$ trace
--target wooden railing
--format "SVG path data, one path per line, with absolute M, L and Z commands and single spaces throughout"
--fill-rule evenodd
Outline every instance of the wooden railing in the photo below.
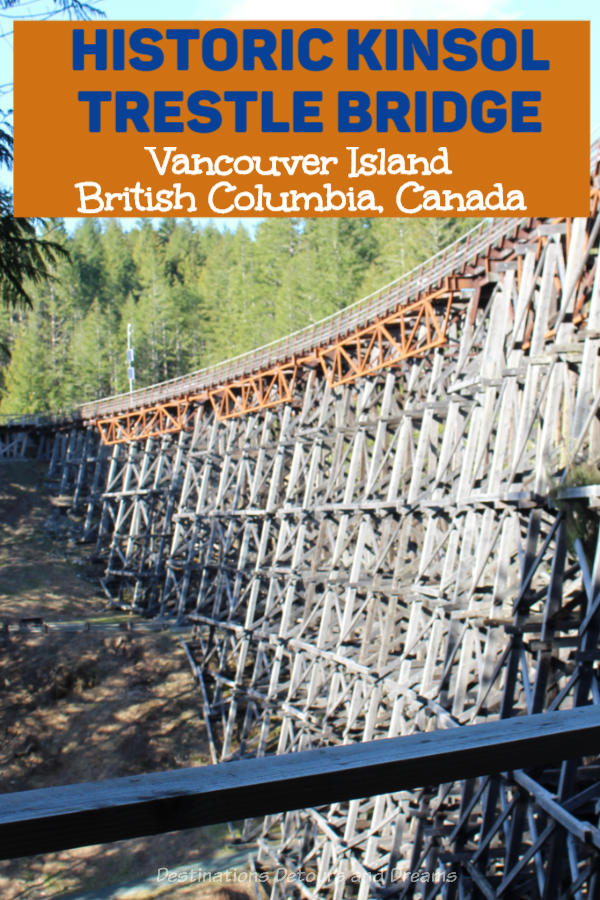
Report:
M 600 849 L 600 829 L 587 822 L 582 822 L 569 811 L 568 802 L 561 804 L 522 769 L 596 753 L 600 750 L 600 706 L 587 706 L 393 738 L 164 772 L 7 794 L 0 797 L 0 858 L 11 858 L 270 814 L 504 772 L 533 797 L 556 822 Z

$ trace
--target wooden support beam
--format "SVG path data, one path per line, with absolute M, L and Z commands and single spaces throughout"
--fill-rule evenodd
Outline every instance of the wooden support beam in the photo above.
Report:
M 476 776 L 561 760 L 567 753 L 592 754 L 600 745 L 600 707 L 586 706 L 570 710 L 519 717 L 472 726 L 415 734 L 402 737 L 180 770 L 8 794 L 0 798 L 0 858 L 10 858 L 176 830 L 402 790 Z

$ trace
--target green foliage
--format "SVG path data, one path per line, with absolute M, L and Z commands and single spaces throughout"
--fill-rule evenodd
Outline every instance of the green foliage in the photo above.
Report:
M 36 230 L 35 220 L 12 217 L 12 196 L 6 191 L 0 189 L 0 296 L 2 303 L 8 306 L 30 306 L 32 297 L 29 285 L 35 285 L 51 278 L 51 266 L 62 256 L 67 255 L 63 245 L 39 235 Z
M 12 136 L 7 127 L 5 126 L 0 128 L 0 167 L 12 168 L 13 159 L 13 145 Z
M 31 306 L 31 297 L 26 283 L 37 284 L 51 277 L 50 271 L 53 263 L 66 254 L 63 244 L 38 233 L 35 219 L 15 218 L 12 214 L 12 197 L 9 191 L 0 188 L 0 301 L 7 307 Z M 12 167 L 13 136 L 5 125 L 0 130 L 0 166 Z M 40 222 L 39 226 L 43 233 L 46 226 Z
M 454 220 L 281 219 L 272 218 L 261 222 L 253 236 L 242 225 L 234 232 L 198 226 L 189 220 L 140 221 L 126 233 L 116 220 L 85 219 L 69 237 L 60 221 L 49 221 L 53 242 L 62 249 L 52 262 L 52 281 L 25 280 L 24 287 L 34 306 L 29 311 L 0 309 L 0 384 L 2 413 L 19 413 L 68 408 L 81 402 L 128 389 L 125 354 L 128 322 L 134 326 L 136 386 L 162 381 L 255 348 L 317 321 L 351 303 L 422 261 L 468 224 Z M 2 348 L 13 352 L 10 363 Z
M 570 499 L 557 501 L 558 507 L 564 511 L 566 519 L 567 545 L 568 550 L 572 555 L 576 555 L 575 545 L 578 540 L 581 542 L 588 564 L 592 565 L 595 555 L 598 537 L 599 519 L 597 510 L 590 507 L 589 501 L 582 499 Z M 560 484 L 560 489 L 600 484 L 600 471 L 598 465 L 594 463 L 588 462 L 575 465 L 568 469 Z M 558 488 L 553 494 L 558 493 Z
M 10 307 L 31 306 L 32 299 L 31 286 L 52 279 L 52 265 L 67 254 L 62 242 L 50 239 L 45 232 L 46 225 L 43 220 L 12 217 L 12 193 L 0 188 L 0 304 Z M 73 19 L 85 19 L 105 15 L 102 11 L 80 0 L 54 0 L 52 9 L 35 10 L 26 14 L 27 18 L 51 18 L 56 15 L 65 15 Z M 13 160 L 13 148 L 12 129 L 10 125 L 10 113 L 0 110 L 0 167 L 11 169 Z M 21 0 L 0 0 L 0 10 L 9 10 L 2 18 L 10 20 L 11 12 L 21 5 Z M 2 344 L 3 352 L 7 351 L 7 344 Z

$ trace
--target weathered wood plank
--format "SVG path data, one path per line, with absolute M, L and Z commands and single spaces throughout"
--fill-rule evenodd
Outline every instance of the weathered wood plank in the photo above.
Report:
M 575 748 L 580 755 L 595 753 L 600 745 L 600 707 L 589 706 L 568 710 L 369 742 L 215 765 L 8 794 L 0 797 L 0 858 L 9 858 L 217 823 L 446 782 L 482 774 L 525 768 L 544 761 L 556 763 Z

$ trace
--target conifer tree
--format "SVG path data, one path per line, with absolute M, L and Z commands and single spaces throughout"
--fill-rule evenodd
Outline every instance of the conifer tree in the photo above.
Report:
M 73 406 L 81 401 L 127 390 L 127 327 L 130 322 L 134 330 L 136 387 L 167 379 L 234 356 L 309 325 L 359 299 L 423 260 L 471 223 L 465 220 L 274 219 L 262 222 L 253 234 L 241 225 L 235 232 L 221 231 L 212 225 L 200 227 L 191 220 L 138 221 L 128 232 L 116 221 L 85 220 L 69 237 L 59 220 L 49 223 L 52 237 L 69 251 L 72 262 L 61 260 L 54 265 L 54 281 L 27 286 L 34 304 L 32 311 L 4 310 L 0 315 L 0 410 L 20 413 Z M 11 363 L 1 348 L 14 346 L 14 357 Z
M 14 217 L 12 213 L 12 195 L 5 189 L 0 189 L 0 302 L 9 306 L 31 306 L 30 286 L 49 280 L 53 277 L 53 264 L 66 254 L 63 244 L 50 239 L 43 232 L 44 224 L 42 220 Z M 100 10 L 80 0 L 54 0 L 54 10 L 49 13 L 45 10 L 30 12 L 29 17 L 51 18 L 55 14 L 67 14 L 69 18 L 88 19 L 96 15 L 104 15 Z M 0 109 L 0 168 L 12 169 L 13 151 L 12 130 L 10 124 L 10 114 Z M 0 10 L 9 10 L 2 16 L 9 19 L 11 12 L 20 6 L 22 0 L 0 0 Z

